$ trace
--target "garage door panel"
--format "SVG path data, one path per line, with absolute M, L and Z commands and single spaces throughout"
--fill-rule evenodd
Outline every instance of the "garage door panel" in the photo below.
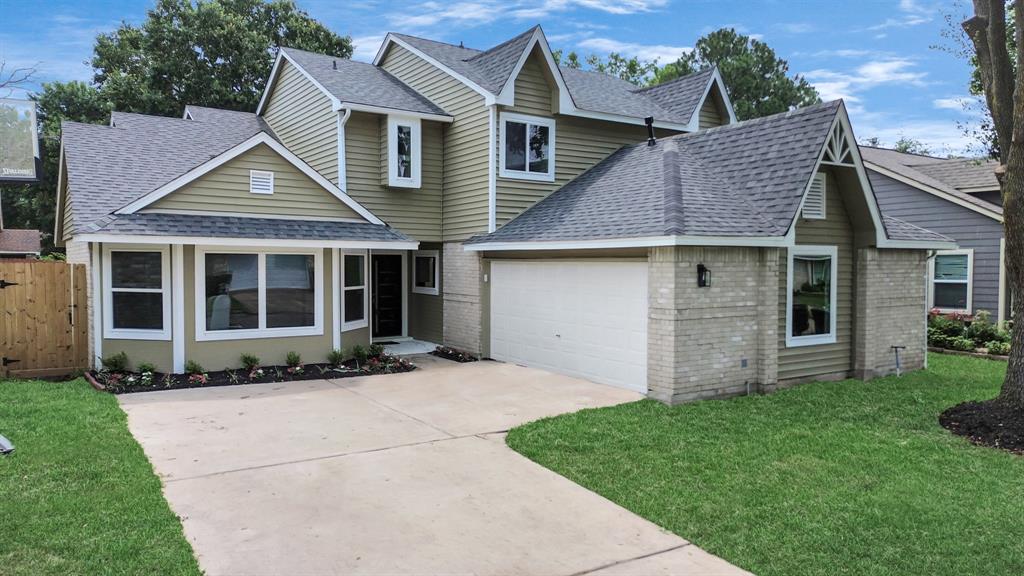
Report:
M 497 359 L 546 369 L 635 390 L 646 391 L 647 266 L 645 262 L 526 261 L 493 261 L 491 268 L 491 356 Z

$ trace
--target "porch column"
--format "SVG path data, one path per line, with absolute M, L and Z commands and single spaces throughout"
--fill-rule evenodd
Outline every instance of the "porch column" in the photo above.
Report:
M 184 253 L 182 244 L 175 244 L 171 246 L 172 310 L 172 369 L 173 373 L 183 373 L 185 369 L 185 344 L 187 336 L 185 332 L 185 314 Z

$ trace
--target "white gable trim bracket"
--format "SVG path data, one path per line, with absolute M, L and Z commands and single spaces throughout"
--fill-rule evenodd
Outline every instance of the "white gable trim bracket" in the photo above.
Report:
M 701 97 L 693 111 L 690 119 L 687 125 L 687 131 L 693 132 L 699 129 L 700 112 L 713 87 L 717 86 L 720 93 L 723 99 L 729 120 L 729 124 L 733 124 L 737 122 L 733 106 L 724 82 L 716 65 L 712 70 L 712 74 L 707 84 Z
M 265 132 L 260 132 L 243 142 L 132 202 L 114 212 L 116 214 L 133 214 L 157 201 L 224 164 L 261 144 L 265 144 L 348 207 L 373 224 L 384 225 L 382 221 L 295 155 Z

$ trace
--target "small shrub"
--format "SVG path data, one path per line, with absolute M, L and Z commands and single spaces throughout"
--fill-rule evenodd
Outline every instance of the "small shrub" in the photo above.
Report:
M 188 360 L 185 365 L 185 373 L 191 375 L 204 374 L 205 372 L 204 368 L 197 362 L 193 360 Z
M 963 336 L 949 338 L 948 347 L 954 350 L 971 352 L 975 350 L 976 346 L 975 342 L 971 339 Z
M 333 349 L 328 353 L 327 358 L 329 364 L 333 367 L 341 367 L 345 359 L 345 356 L 343 351 L 339 349 Z
M 963 322 L 946 315 L 935 313 L 929 315 L 929 327 L 942 334 L 948 337 L 958 337 L 964 335 L 965 330 Z
M 994 340 L 986 343 L 985 347 L 987 348 L 989 354 L 998 355 L 1009 355 L 1011 344 L 1006 341 Z
M 279 381 L 283 379 L 284 374 L 280 368 L 274 365 L 273 370 L 274 368 L 275 379 Z
M 111 355 L 101 359 L 101 363 L 104 369 L 109 372 L 126 372 L 128 364 L 128 357 L 126 353 L 122 351 Z
M 357 363 L 357 367 L 365 364 L 368 358 L 368 354 L 366 348 L 360 345 L 354 345 L 350 353 Z
M 232 385 L 236 385 L 240 383 L 240 378 L 235 370 L 225 367 L 225 373 L 229 381 Z
M 302 364 L 301 359 L 301 355 L 294 351 L 289 351 L 286 355 L 286 365 L 293 368 L 298 367 Z
M 991 316 L 989 312 L 985 311 L 979 311 L 966 329 L 965 334 L 977 343 L 984 343 L 995 340 L 999 340 L 1000 336 L 1000 331 L 998 327 L 991 322 Z
M 147 362 L 143 362 L 138 364 L 137 371 L 143 374 L 148 373 L 152 373 L 156 372 L 155 366 L 151 363 Z
M 259 357 L 255 355 L 246 353 L 242 353 L 240 357 L 241 366 L 246 370 L 251 373 L 260 366 L 261 361 Z
M 368 353 L 368 358 L 380 358 L 384 355 L 385 351 L 384 345 L 379 343 L 374 343 L 369 346 Z
M 939 348 L 949 348 L 951 337 L 946 335 L 941 331 L 933 327 L 928 327 L 928 345 Z
M 197 385 L 199 386 L 207 384 L 208 380 L 208 376 L 204 373 L 190 373 L 188 377 L 188 383 L 191 385 Z

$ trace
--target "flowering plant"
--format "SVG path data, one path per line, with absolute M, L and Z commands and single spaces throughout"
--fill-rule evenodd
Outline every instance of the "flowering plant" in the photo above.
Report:
M 196 373 L 188 375 L 188 383 L 191 385 L 203 385 L 207 384 L 208 380 L 208 375 L 204 373 Z

